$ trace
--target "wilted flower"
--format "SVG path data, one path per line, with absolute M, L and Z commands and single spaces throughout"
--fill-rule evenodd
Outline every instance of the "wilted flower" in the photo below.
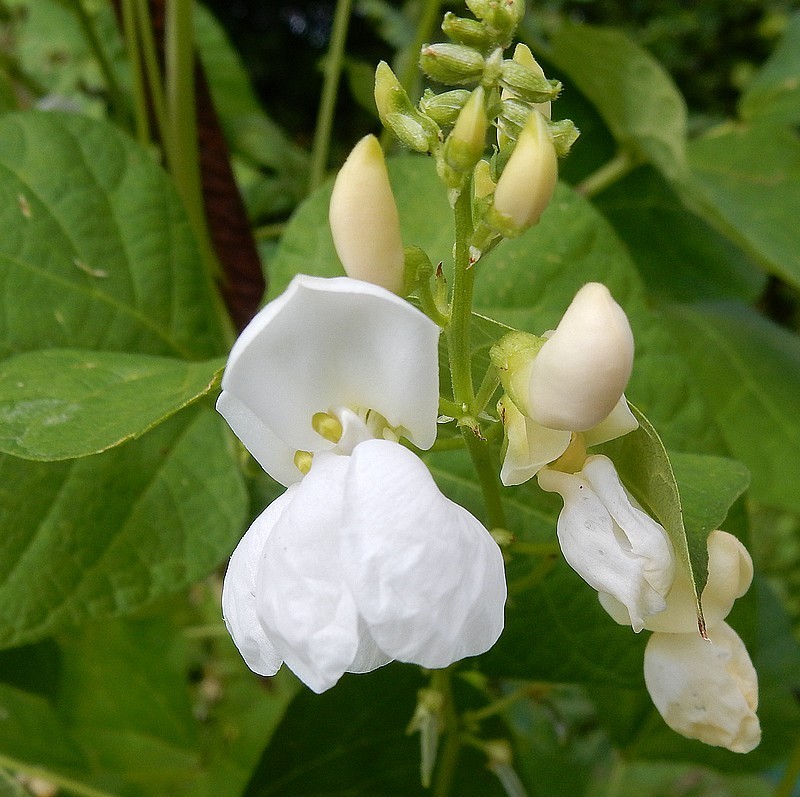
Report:
M 612 462 L 606 456 L 594 455 L 587 458 L 581 470 L 576 473 L 566 473 L 546 467 L 539 471 L 538 480 L 543 490 L 560 493 L 565 503 L 557 522 L 558 539 L 566 561 L 591 586 L 601 592 L 613 595 L 636 632 L 646 626 L 647 618 L 665 610 L 667 593 L 672 585 L 675 567 L 672 547 L 663 527 L 632 503 L 621 483 Z
M 252 670 L 273 675 L 283 661 L 311 688 L 319 693 L 333 686 L 344 672 L 366 672 L 397 658 L 434 669 L 488 649 L 501 633 L 506 592 L 502 555 L 486 529 L 467 511 L 442 496 L 421 459 L 396 441 L 404 436 L 427 448 L 435 439 L 438 401 L 437 326 L 413 307 L 382 288 L 345 278 L 329 280 L 298 276 L 283 295 L 263 309 L 234 345 L 217 407 L 266 471 L 290 488 L 253 523 L 232 556 L 223 590 L 223 612 L 231 635 Z

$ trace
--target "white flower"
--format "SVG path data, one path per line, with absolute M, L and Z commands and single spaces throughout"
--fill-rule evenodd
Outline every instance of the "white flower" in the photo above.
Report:
M 707 628 L 712 628 L 727 617 L 735 600 L 745 594 L 752 582 L 753 572 L 752 560 L 746 548 L 735 536 L 721 530 L 715 530 L 708 536 L 708 578 L 701 597 L 704 618 Z M 672 633 L 698 633 L 694 592 L 688 571 L 684 566 L 676 570 L 674 582 L 667 598 L 665 611 L 647 618 L 644 626 L 647 630 Z M 618 623 L 626 625 L 630 622 L 624 607 L 613 596 L 600 592 L 599 597 L 602 606 Z
M 341 415 L 343 408 L 366 420 L 367 413 L 379 414 L 396 437 L 405 436 L 422 449 L 430 448 L 435 439 L 439 396 L 437 351 L 439 328 L 408 302 L 377 286 L 349 278 L 324 279 L 301 275 L 294 278 L 284 293 L 263 308 L 234 343 L 225 371 L 217 407 L 241 441 L 269 475 L 286 486 L 303 478 L 293 460 L 297 451 L 315 452 L 334 448 L 335 444 L 319 435 L 311 423 L 317 412 Z
M 336 251 L 348 276 L 379 285 L 397 294 L 402 293 L 404 280 L 404 251 L 401 238 L 398 212 L 389 180 L 381 146 L 375 136 L 369 135 L 361 139 L 353 149 L 336 177 L 329 205 L 329 223 Z
M 496 347 L 492 361 L 505 364 L 508 370 L 500 373 L 508 396 L 503 399 L 501 410 L 506 432 L 507 445 L 501 472 L 501 481 L 506 485 L 520 484 L 532 477 L 545 465 L 558 459 L 567 449 L 576 432 L 581 432 L 584 447 L 595 446 L 639 428 L 623 394 L 631 372 L 634 348 L 631 330 L 624 311 L 614 300 L 606 287 L 598 283 L 588 283 L 578 291 L 555 330 L 545 334 L 544 342 L 526 344 L 519 334 L 507 336 L 508 342 Z
M 674 557 L 671 545 L 663 527 L 632 503 L 625 491 L 611 461 L 601 454 L 587 457 L 581 472 L 567 473 L 545 467 L 538 472 L 538 481 L 543 490 L 560 493 L 565 503 L 557 522 L 558 538 L 564 557 L 573 569 L 596 590 L 613 595 L 626 611 L 633 629 L 638 632 L 645 626 L 647 618 L 665 609 L 667 596 L 674 577 Z
M 645 682 L 654 704 L 665 721 L 676 732 L 711 745 L 722 746 L 739 753 L 749 752 L 759 744 L 761 736 L 759 720 L 755 713 L 758 705 L 758 691 L 757 676 L 744 645 L 736 633 L 723 621 L 708 630 L 709 641 L 704 640 L 698 633 L 654 633 L 648 642 L 644 659 Z
M 435 669 L 489 649 L 502 631 L 506 588 L 501 550 L 478 520 L 440 493 L 424 463 L 396 441 L 403 435 L 428 448 L 435 439 L 438 402 L 437 327 L 414 308 L 382 288 L 346 278 L 331 280 L 297 277 L 283 295 L 265 307 L 237 341 L 224 376 L 218 407 L 240 438 L 272 476 L 291 486 L 250 527 L 232 556 L 223 589 L 223 612 L 228 629 L 247 664 L 257 673 L 273 675 L 283 662 L 317 693 L 332 687 L 344 672 L 367 672 L 396 659 Z

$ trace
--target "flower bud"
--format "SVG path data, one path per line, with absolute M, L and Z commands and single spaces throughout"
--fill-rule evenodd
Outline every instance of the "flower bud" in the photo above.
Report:
M 451 85 L 466 85 L 479 82 L 484 68 L 484 59 L 477 51 L 464 45 L 444 43 L 426 45 L 422 50 L 419 63 L 421 68 L 429 78 L 441 83 Z
M 531 418 L 548 428 L 577 431 L 588 430 L 608 416 L 620 400 L 631 373 L 634 349 L 632 332 L 624 311 L 614 300 L 607 288 L 599 283 L 589 283 L 579 290 L 555 330 L 539 351 L 531 370 L 528 402 Z
M 484 107 L 484 89 L 479 85 L 472 93 L 468 101 L 458 116 L 455 125 L 446 142 L 444 156 L 448 166 L 460 174 L 472 170 L 484 153 L 486 142 L 487 119 Z
M 427 88 L 420 101 L 419 106 L 421 111 L 432 119 L 440 126 L 448 126 L 454 124 L 460 112 L 472 94 L 464 88 L 436 94 Z
M 755 713 L 758 705 L 758 689 L 757 676 L 744 645 L 733 629 L 723 622 L 708 631 L 709 642 L 696 633 L 686 634 L 654 633 L 648 642 L 644 657 L 644 672 L 645 682 L 654 704 L 668 726 L 678 733 L 711 745 L 721 746 L 738 753 L 750 752 L 759 744 L 761 736 L 759 721 Z
M 368 135 L 356 145 L 339 172 L 335 181 L 329 207 L 329 220 L 334 246 L 348 276 L 378 285 L 396 293 L 402 292 L 404 279 L 404 253 L 400 232 L 398 212 L 392 192 L 380 144 L 374 136 Z
M 481 51 L 488 49 L 492 43 L 490 35 L 485 24 L 476 20 L 459 17 L 448 10 L 445 14 L 441 27 L 442 31 L 453 41 Z
M 531 111 L 528 120 L 498 181 L 493 207 L 487 216 L 487 223 L 507 237 L 515 237 L 537 222 L 550 201 L 556 186 L 558 175 L 557 157 L 544 117 L 536 111 Z
M 504 0 L 500 2 L 496 0 L 467 0 L 467 6 L 477 18 L 485 22 L 490 29 L 495 38 L 504 48 L 508 46 L 515 30 L 524 14 L 525 6 L 524 0 Z
M 505 60 L 502 65 L 501 84 L 514 92 L 515 95 L 526 101 L 534 103 L 546 103 L 556 97 L 561 89 L 561 84 L 557 81 L 551 81 L 545 78 L 540 66 L 534 61 L 534 67 L 528 67 L 514 60 Z
M 431 151 L 439 140 L 440 131 L 436 123 L 416 109 L 397 78 L 387 63 L 381 61 L 376 68 L 374 96 L 379 116 L 383 125 L 394 133 L 400 141 L 414 151 L 426 153 Z
M 569 119 L 565 119 L 554 122 L 549 122 L 549 129 L 558 158 L 564 157 L 568 154 L 572 146 L 580 135 L 579 131 L 573 122 Z

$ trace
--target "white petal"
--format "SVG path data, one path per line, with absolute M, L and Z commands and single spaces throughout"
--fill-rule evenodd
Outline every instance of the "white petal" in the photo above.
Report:
M 620 527 L 601 498 L 594 492 L 590 483 L 579 474 L 569 474 L 545 468 L 538 473 L 539 483 L 543 490 L 560 493 L 565 502 L 557 523 L 558 538 L 565 559 L 576 572 L 596 590 L 612 594 L 626 607 L 633 629 L 638 632 L 644 626 L 645 616 L 664 610 L 666 589 L 661 592 L 652 585 L 659 568 L 673 567 L 671 553 L 664 559 L 663 529 L 652 527 L 653 521 L 632 506 L 625 515 L 626 527 Z M 653 536 L 652 544 L 647 538 Z
M 555 460 L 565 452 L 571 439 L 571 432 L 549 429 L 524 416 L 510 399 L 502 402 L 503 419 L 506 433 L 507 446 L 501 469 L 500 478 L 502 483 L 507 486 L 522 484 L 531 478 L 545 465 Z
M 224 579 L 222 597 L 223 616 L 230 635 L 250 669 L 261 675 L 274 675 L 283 663 L 257 617 L 256 610 L 256 574 L 266 540 L 286 507 L 291 501 L 294 488 L 289 488 L 285 493 L 269 505 L 265 511 L 256 519 L 245 534 L 232 555 Z
M 721 530 L 711 532 L 708 538 L 708 579 L 701 597 L 706 628 L 714 627 L 727 617 L 735 600 L 746 592 L 752 580 L 753 566 L 749 553 L 737 538 Z M 694 595 L 689 575 L 684 567 L 677 567 L 673 587 L 667 597 L 667 608 L 662 612 L 647 618 L 644 626 L 651 631 L 674 633 L 697 633 L 697 621 Z M 629 618 L 623 606 L 611 596 L 600 594 L 600 602 L 609 614 L 620 624 L 628 624 Z
M 587 447 L 595 446 L 624 435 L 637 429 L 639 424 L 630 409 L 624 393 L 609 415 L 597 425 L 585 432 L 584 441 Z
M 502 630 L 506 591 L 503 561 L 498 546 L 478 520 L 440 493 L 423 461 L 395 442 L 373 440 L 360 444 L 353 453 L 346 485 L 344 523 L 342 534 L 342 563 L 360 612 L 381 650 L 394 658 L 432 668 L 444 667 L 461 658 L 482 653 L 494 644 Z
M 340 407 L 377 410 L 394 427 L 404 427 L 413 443 L 425 449 L 435 441 L 438 404 L 438 327 L 413 306 L 379 286 L 348 278 L 323 279 L 301 275 L 294 278 L 285 292 L 261 310 L 234 344 L 222 381 L 223 391 L 233 397 L 222 400 L 219 408 L 248 450 L 257 451 L 274 478 L 285 481 L 292 467 L 289 461 L 279 468 L 271 463 L 271 454 L 264 452 L 264 428 L 283 442 L 280 457 L 297 450 L 316 451 L 328 449 L 332 446 L 311 429 L 312 414 Z
M 599 283 L 589 283 L 579 290 L 553 333 L 535 357 L 531 375 L 529 404 L 532 417 L 544 426 L 575 431 L 586 431 L 597 425 L 610 414 L 620 400 L 631 373 L 634 349 L 632 332 L 624 311 L 614 300 L 606 287 Z
M 339 556 L 338 534 L 341 522 L 344 481 L 350 458 L 324 452 L 317 455 L 310 471 L 294 489 L 292 500 L 283 512 L 265 543 L 256 581 L 256 604 L 259 620 L 288 667 L 313 690 L 319 693 L 333 686 L 354 661 L 360 645 L 358 616 L 354 600 L 342 578 L 342 566 Z
M 722 622 L 709 631 L 710 642 L 703 640 L 697 633 L 687 634 L 654 633 L 648 642 L 644 660 L 645 681 L 653 702 L 666 723 L 675 731 L 685 736 L 741 753 L 749 752 L 759 744 L 761 735 L 759 722 L 755 713 L 758 703 L 757 676 L 741 639 L 726 623 Z

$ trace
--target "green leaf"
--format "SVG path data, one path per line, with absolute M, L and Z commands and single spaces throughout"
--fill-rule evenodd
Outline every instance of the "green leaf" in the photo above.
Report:
M 777 47 L 764 65 L 748 83 L 746 89 L 739 102 L 739 112 L 745 120 L 765 120 L 775 124 L 800 124 L 800 13 L 795 13 L 790 20 Z
M 0 545 L 0 647 L 19 645 L 86 620 L 130 612 L 166 594 L 174 593 L 205 575 L 232 550 L 242 531 L 249 506 L 229 436 L 221 419 L 208 408 L 187 409 L 142 437 L 94 457 L 57 463 L 32 462 L 5 455 L 0 458 L 0 526 L 5 530 Z
M 345 675 L 335 688 L 318 696 L 305 689 L 293 700 L 254 772 L 243 797 L 297 797 L 301 795 L 324 795 L 328 797 L 422 797 L 430 793 L 420 785 L 419 738 L 405 733 L 416 706 L 418 689 L 426 685 L 416 666 L 392 664 L 365 675 Z M 467 797 L 501 797 L 504 793 L 498 782 L 487 770 L 481 756 L 468 747 L 462 747 L 451 794 Z
M 717 425 L 732 455 L 745 464 L 752 473 L 751 495 L 766 504 L 800 513 L 800 470 L 797 466 L 797 453 L 800 449 L 800 344 L 797 337 L 778 327 L 745 306 L 719 303 L 693 307 L 673 306 L 668 308 L 667 315 L 677 340 L 684 348 L 692 369 L 692 377 L 711 408 Z
M 698 216 L 688 211 L 666 181 L 653 168 L 641 167 L 602 192 L 595 201 L 629 250 L 649 292 L 663 295 L 675 300 L 691 300 L 731 298 L 753 301 L 762 294 L 767 276 L 742 250 Z
M 224 363 L 218 360 L 196 363 L 143 355 L 56 349 L 22 353 L 0 364 L 0 451 L 28 459 L 53 461 L 96 454 L 141 435 L 210 391 L 217 385 Z
M 708 558 L 706 541 L 709 530 L 705 525 L 689 527 L 684 516 L 681 497 L 669 457 L 658 434 L 644 415 L 635 406 L 630 407 L 639 423 L 639 429 L 602 445 L 601 450 L 611 458 L 624 485 L 639 503 L 662 524 L 666 531 L 678 558 L 688 570 L 693 585 L 700 630 L 704 634 L 704 621 L 700 604 L 700 596 L 706 583 Z
M 645 50 L 618 30 L 596 28 L 586 25 L 565 25 L 553 37 L 542 53 L 567 75 L 565 83 L 569 89 L 573 85 L 595 105 L 620 146 L 628 150 L 636 157 L 649 161 L 670 180 L 681 180 L 686 172 L 685 148 L 687 112 L 684 100 L 665 69 Z
M 688 151 L 693 180 L 682 187 L 685 197 L 695 210 L 706 218 L 765 268 L 796 287 L 800 287 L 800 229 L 796 222 L 800 212 L 800 141 L 790 129 L 761 124 L 747 124 L 713 132 L 691 142 Z
M 0 357 L 40 348 L 77 348 L 130 351 L 189 359 L 209 359 L 227 349 L 212 285 L 203 275 L 198 250 L 180 200 L 166 175 L 146 152 L 109 124 L 78 116 L 55 113 L 22 112 L 0 117 L 0 278 L 4 287 L 3 325 L 0 331 Z

